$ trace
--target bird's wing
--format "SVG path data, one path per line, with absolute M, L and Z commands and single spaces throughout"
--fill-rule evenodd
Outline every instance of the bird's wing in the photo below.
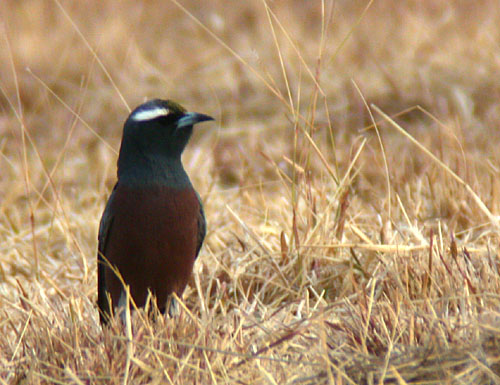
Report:
M 113 220 L 112 204 L 118 184 L 117 182 L 109 198 L 102 216 L 99 227 L 98 238 L 98 305 L 100 312 L 100 317 L 101 323 L 106 323 L 107 319 L 111 313 L 109 301 L 107 295 L 107 290 L 105 278 L 105 271 L 108 263 L 105 259 L 105 253 L 108 236 Z
M 203 207 L 202 203 L 201 198 L 197 192 L 196 193 L 199 202 L 200 210 L 199 208 L 198 223 L 197 244 L 196 255 L 195 253 L 195 257 L 196 259 L 198 255 L 203 243 L 206 233 L 206 221 Z

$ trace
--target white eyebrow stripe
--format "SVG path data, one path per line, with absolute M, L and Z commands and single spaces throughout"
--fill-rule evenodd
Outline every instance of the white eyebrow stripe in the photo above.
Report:
M 154 119 L 162 116 L 166 116 L 170 113 L 169 109 L 162 107 L 156 107 L 151 109 L 147 109 L 140 111 L 135 112 L 132 116 L 131 119 L 135 121 L 146 121 Z

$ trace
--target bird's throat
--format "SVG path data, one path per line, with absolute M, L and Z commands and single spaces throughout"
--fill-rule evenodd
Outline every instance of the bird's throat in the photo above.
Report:
M 184 169 L 180 158 L 169 158 L 156 155 L 139 160 L 133 163 L 129 162 L 118 164 L 118 178 L 119 182 L 129 186 L 162 186 L 179 189 L 183 189 L 191 185 L 189 178 Z

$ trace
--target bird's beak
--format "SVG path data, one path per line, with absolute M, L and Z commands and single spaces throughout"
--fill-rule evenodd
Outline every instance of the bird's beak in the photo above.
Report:
M 191 113 L 187 113 L 178 120 L 177 125 L 177 129 L 184 128 L 182 127 L 194 126 L 192 125 L 205 121 L 215 120 L 211 117 L 200 113 L 190 112 Z

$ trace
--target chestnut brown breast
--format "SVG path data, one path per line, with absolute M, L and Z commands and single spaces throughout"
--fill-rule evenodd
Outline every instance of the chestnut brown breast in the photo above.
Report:
M 116 266 L 125 281 L 130 287 L 130 293 L 137 306 L 144 306 L 149 290 L 156 296 L 159 309 L 164 311 L 168 296 L 173 292 L 181 295 L 189 279 L 196 256 L 198 239 L 198 221 L 200 210 L 200 204 L 193 188 L 178 189 L 162 186 L 143 187 L 139 189 L 118 184 L 110 208 L 112 219 L 103 252 L 110 264 Z M 123 286 L 112 270 L 106 267 L 105 272 L 106 286 L 112 300 L 113 307 L 117 306 Z

